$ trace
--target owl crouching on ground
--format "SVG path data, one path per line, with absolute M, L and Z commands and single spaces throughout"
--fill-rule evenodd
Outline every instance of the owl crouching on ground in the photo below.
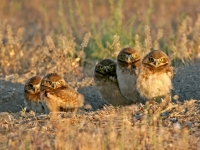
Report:
M 140 55 L 135 49 L 129 48 L 123 48 L 118 55 L 117 60 L 117 77 L 119 85 L 120 90 L 122 95 L 128 100 L 130 100 L 134 102 L 135 103 L 143 103 L 143 99 L 139 97 L 139 95 L 136 89 L 136 82 L 138 69 L 140 68 L 141 62 Z
M 137 89 L 141 96 L 145 98 L 146 100 L 150 102 L 155 101 L 160 101 L 161 99 L 165 99 L 164 100 L 167 105 L 171 99 L 171 91 L 173 87 L 172 83 L 173 73 L 173 69 L 171 66 L 171 62 L 168 56 L 163 52 L 159 50 L 153 50 L 144 57 L 142 63 L 138 76 L 136 85 Z
M 102 98 L 103 99 L 108 103 L 114 105 L 112 106 L 129 105 L 133 103 L 133 102 L 127 99 L 121 95 L 118 84 L 116 72 L 116 64 L 113 60 L 107 59 L 103 59 L 105 60 L 101 60 L 95 67 L 94 74 L 94 79 L 96 86 L 99 91 Z
M 75 110 L 83 106 L 84 98 L 84 96 L 73 89 L 69 86 L 61 76 L 55 73 L 51 73 L 47 75 L 42 79 L 42 80 L 40 88 L 41 94 L 40 94 L 43 105 L 44 105 L 45 111 L 48 115 L 49 112 L 58 112 L 64 110 L 66 111 L 71 110 Z
M 41 101 L 40 96 L 40 85 L 42 78 L 41 76 L 35 76 L 31 78 L 25 83 L 24 90 L 24 99 L 25 97 L 24 101 L 25 105 L 26 106 L 28 111 L 34 111 L 40 113 L 44 113 L 44 108 Z

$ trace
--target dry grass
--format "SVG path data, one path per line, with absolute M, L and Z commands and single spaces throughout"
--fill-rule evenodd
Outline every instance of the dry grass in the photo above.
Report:
M 94 1 L 90 0 L 86 1 L 77 0 L 73 1 L 67 1 L 61 0 L 57 1 L 51 0 L 47 2 L 44 0 L 1 0 L 0 25 L 0 76 L 7 77 L 17 76 L 19 78 L 32 72 L 35 74 L 44 75 L 50 72 L 58 72 L 74 85 L 72 87 L 82 87 L 77 83 L 85 85 L 85 81 L 88 85 L 92 78 L 86 78 L 91 72 L 96 60 L 108 57 L 115 58 L 122 47 L 128 46 L 135 47 L 143 56 L 152 49 L 151 48 L 164 50 L 171 57 L 174 66 L 186 64 L 192 62 L 200 57 L 200 16 L 199 11 L 200 5 L 199 0 L 187 1 L 189 0 L 169 0 L 164 2 L 157 0 L 143 0 L 139 1 L 125 0 Z M 182 103 L 177 101 L 159 116 L 150 113 L 148 109 L 141 106 L 129 106 L 121 108 L 114 108 L 110 106 L 103 109 L 91 112 L 80 110 L 76 116 L 65 113 L 58 114 L 56 118 L 52 118 L 48 116 L 36 114 L 33 112 L 25 113 L 25 109 L 18 113 L 0 113 L 0 149 L 84 149 L 159 149 L 198 149 L 200 146 L 200 121 L 200 102 L 193 100 Z
M 67 74 L 67 72 L 74 72 L 79 73 L 84 64 L 90 64 L 92 59 L 110 57 L 116 58 L 120 49 L 126 46 L 136 47 L 142 54 L 146 54 L 152 48 L 161 49 L 168 53 L 175 65 L 184 62 L 190 61 L 199 56 L 200 49 L 199 46 L 200 39 L 199 35 L 200 29 L 200 15 L 197 15 L 195 8 L 192 13 L 189 6 L 195 6 L 194 8 L 200 7 L 198 1 L 188 2 L 184 0 L 176 2 L 172 1 L 160 3 L 158 0 L 152 0 L 146 4 L 142 4 L 135 2 L 134 5 L 129 5 L 131 1 L 119 1 L 116 3 L 112 0 L 106 5 L 102 2 L 94 2 L 90 1 L 83 3 L 77 0 L 74 2 L 69 1 L 65 2 L 62 1 L 45 3 L 42 1 L 31 1 L 28 3 L 20 0 L 7 2 L 3 0 L 1 7 L 2 11 L 0 23 L 0 44 L 1 48 L 0 61 L 0 65 L 1 75 L 13 73 L 17 73 L 21 74 L 37 67 L 37 72 L 42 74 L 54 71 L 59 71 L 63 74 Z M 146 10 L 148 15 L 142 14 L 141 9 Z M 162 26 L 163 17 L 167 19 Z M 174 13 L 178 11 L 179 16 Z M 100 18 L 104 17 L 105 22 Z M 161 10 L 160 4 L 164 8 Z M 170 11 L 165 9 L 169 7 Z M 20 21 L 16 20 L 20 17 Z M 174 5 L 177 6 L 175 10 Z M 159 9 L 162 13 L 160 15 Z M 130 10 L 129 13 L 126 9 Z
M 79 52 L 75 48 L 76 44 L 73 40 L 69 40 L 64 36 L 59 36 L 58 41 L 58 46 L 56 46 L 50 35 L 45 37 L 46 45 L 37 45 L 35 48 L 34 46 L 27 48 L 28 45 L 25 45 L 21 42 L 23 31 L 22 27 L 18 30 L 16 36 L 12 31 L 11 26 L 7 25 L 4 31 L 2 27 L 1 36 L 1 42 L 2 40 L 1 47 L 0 66 L 2 75 L 8 74 L 17 73 L 21 74 L 35 69 L 38 74 L 45 74 L 51 72 L 60 72 L 60 74 L 65 75 L 69 73 L 76 74 L 81 76 L 81 67 L 83 67 L 83 62 L 85 59 L 84 49 L 87 45 L 89 37 L 87 33 L 83 41 L 82 48 Z
M 147 114 L 145 115 L 145 111 L 137 106 L 130 106 L 121 108 L 105 107 L 101 110 L 94 112 L 85 112 L 80 110 L 76 116 L 72 116 L 72 114 L 61 113 L 56 115 L 52 120 L 49 116 L 36 114 L 34 112 L 26 113 L 22 112 L 15 114 L 11 114 L 5 113 L 1 114 L 1 122 L 0 127 L 1 139 L 2 139 L 0 144 L 3 149 L 16 149 L 17 146 L 21 149 L 198 149 L 200 140 L 199 123 L 200 116 L 199 113 L 199 104 L 194 100 L 184 103 L 172 104 L 176 106 L 171 108 L 167 112 L 163 113 L 158 120 L 155 120 L 155 116 Z M 143 113 L 143 116 L 139 115 Z

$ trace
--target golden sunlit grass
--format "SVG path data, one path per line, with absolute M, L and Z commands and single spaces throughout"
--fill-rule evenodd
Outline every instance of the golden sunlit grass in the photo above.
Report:
M 200 15 L 198 11 L 200 4 L 198 0 L 191 1 L 183 0 L 161 2 L 158 0 L 143 1 L 121 0 L 117 1 L 111 0 L 107 1 L 93 0 L 84 1 L 76 0 L 72 2 L 71 0 L 48 1 L 40 0 L 31 1 L 21 0 L 12 1 L 2 0 L 0 8 L 2 10 L 0 13 L 0 76 L 6 77 L 16 73 L 18 78 L 32 71 L 36 74 L 43 75 L 52 72 L 58 72 L 62 75 L 77 88 L 86 85 L 92 84 L 92 78 L 86 75 L 90 75 L 95 61 L 103 58 L 110 57 L 115 59 L 119 51 L 124 47 L 129 46 L 138 50 L 143 56 L 153 48 L 165 51 L 171 58 L 174 66 L 186 64 L 200 57 Z M 151 114 L 148 109 L 141 106 L 130 106 L 119 108 L 114 108 L 108 105 L 103 109 L 91 112 L 80 110 L 74 117 L 72 114 L 64 113 L 58 114 L 53 119 L 48 116 L 36 114 L 34 112 L 26 113 L 24 109 L 18 113 L 0 113 L 0 149 L 76 149 L 86 150 L 91 149 L 159 149 L 198 149 L 200 146 L 200 122 L 199 101 L 191 100 L 183 103 L 177 101 L 168 107 L 168 109 L 158 115 Z
M 46 44 L 42 46 L 41 44 L 36 47 L 27 47 L 21 42 L 23 31 L 22 27 L 18 30 L 17 35 L 13 34 L 11 27 L 7 25 L 5 31 L 3 29 L 1 32 L 2 37 L 1 38 L 2 43 L 1 46 L 1 52 L 0 61 L 1 73 L 4 74 L 18 73 L 20 74 L 28 71 L 36 69 L 38 73 L 43 74 L 51 72 L 59 72 L 63 75 L 69 73 L 73 73 L 80 74 L 81 68 L 79 67 L 83 67 L 83 63 L 85 59 L 84 49 L 87 45 L 89 38 L 90 33 L 86 34 L 86 35 L 81 46 L 83 48 L 78 52 L 75 48 L 76 44 L 73 40 L 69 40 L 64 36 L 60 36 L 58 39 L 58 46 L 55 46 L 54 42 L 50 36 L 46 36 L 45 41 L 46 39 Z
M 35 114 L 34 112 L 26 113 L 9 114 L 7 113 L 1 114 L 1 147 L 12 149 L 18 147 L 21 149 L 198 149 L 199 135 L 200 135 L 198 131 L 199 125 L 197 124 L 199 119 L 199 110 L 196 101 L 192 100 L 189 102 L 176 104 L 177 106 L 169 111 L 167 114 L 161 116 L 158 121 L 154 122 L 152 116 L 146 115 L 136 106 L 130 106 L 121 108 L 105 107 L 101 110 L 94 112 L 85 112 L 79 111 L 76 116 L 72 116 L 72 114 L 61 113 L 57 114 L 57 118 L 49 119 L 49 116 Z M 136 117 L 139 113 L 143 113 L 142 117 Z M 197 114 L 193 114 L 195 110 Z

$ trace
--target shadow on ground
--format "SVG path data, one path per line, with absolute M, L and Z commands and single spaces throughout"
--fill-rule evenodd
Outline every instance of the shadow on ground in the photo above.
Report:
M 87 86 L 89 87 L 83 87 L 78 89 L 78 93 L 79 92 L 84 95 L 85 99 L 85 103 L 87 104 L 88 103 L 92 106 L 93 110 L 96 110 L 102 108 L 103 106 L 106 102 L 103 100 L 101 98 L 96 88 L 97 87 L 91 86 Z
M 17 83 L 13 83 L 9 81 L 5 81 L 1 80 L 0 83 L 0 112 L 18 112 L 23 109 L 24 105 L 23 100 L 23 84 Z
M 176 73 L 173 80 L 174 89 L 172 92 L 172 96 L 177 95 L 179 96 L 179 100 L 181 101 L 193 99 L 200 100 L 200 63 L 196 64 L 181 67 L 175 70 Z M 20 75 L 9 75 L 9 77 L 1 78 L 0 81 L 0 112 L 17 112 L 21 111 L 24 107 L 24 106 L 23 99 L 24 101 L 23 92 L 24 84 L 30 75 L 18 76 Z M 86 105 L 87 103 L 92 106 L 93 110 L 98 110 L 96 109 L 102 108 L 105 103 L 100 97 L 100 96 L 97 90 L 93 85 L 89 86 L 86 86 L 84 82 L 79 83 L 82 85 L 78 90 L 80 93 L 84 95 Z
M 181 101 L 193 99 L 200 100 L 200 63 L 196 64 L 194 64 L 178 68 L 176 71 L 176 73 L 173 80 L 174 89 L 172 93 L 173 95 L 177 95 L 179 96 L 179 100 Z

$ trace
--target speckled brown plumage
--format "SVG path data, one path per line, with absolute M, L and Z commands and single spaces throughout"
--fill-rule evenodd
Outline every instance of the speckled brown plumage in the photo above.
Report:
M 41 83 L 40 89 L 41 91 L 41 99 L 45 108 L 46 113 L 59 111 L 64 110 L 72 110 L 83 106 L 84 98 L 84 96 L 80 94 L 69 86 L 63 78 L 59 75 L 55 73 L 50 73 L 44 77 Z
M 41 101 L 40 96 L 40 85 L 42 78 L 41 76 L 35 76 L 31 78 L 25 83 L 24 92 L 24 99 L 25 97 L 24 101 L 25 105 L 30 112 L 30 110 L 35 111 L 41 113 L 45 112 L 44 111 L 44 108 Z
M 118 55 L 117 60 L 117 77 L 119 85 L 120 90 L 123 96 L 127 98 L 126 99 L 133 101 L 134 103 L 138 103 L 143 102 L 143 99 L 140 98 L 138 93 L 136 89 L 136 80 L 138 72 L 139 67 L 140 69 L 141 62 L 140 55 L 135 49 L 131 48 L 123 48 Z
M 173 78 L 173 69 L 171 66 L 171 62 L 168 56 L 163 52 L 159 50 L 153 50 L 143 58 L 142 65 L 139 71 L 139 72 L 137 80 L 137 89 L 141 96 L 143 97 L 148 101 L 159 101 L 161 98 L 166 100 L 166 102 L 169 102 L 171 98 L 170 97 L 172 88 L 173 88 L 171 79 Z
M 115 106 L 126 105 L 132 104 L 133 102 L 129 100 L 126 99 L 120 92 L 117 79 L 116 70 L 116 64 L 113 60 L 107 59 L 103 59 L 105 60 L 102 60 L 96 65 L 94 73 L 94 78 L 96 85 L 96 86 L 99 91 L 102 98 L 108 103 Z

